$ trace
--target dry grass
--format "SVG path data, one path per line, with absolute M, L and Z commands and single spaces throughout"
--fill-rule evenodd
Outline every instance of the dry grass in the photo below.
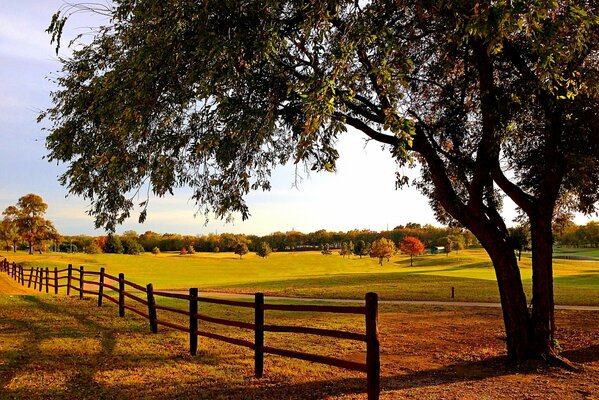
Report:
M 118 318 L 116 307 L 110 303 L 98 309 L 95 299 L 45 295 L 4 295 L 0 296 L 0 399 L 148 399 L 152 398 L 247 399 L 365 399 L 365 375 L 331 367 L 269 355 L 265 355 L 265 378 L 253 378 L 253 351 L 200 337 L 199 355 L 192 358 L 188 353 L 186 334 L 162 328 L 157 335 L 150 334 L 146 321 L 130 312 L 123 318 Z M 499 309 L 477 309 L 382 306 L 380 312 L 382 378 L 382 399 L 594 399 L 599 391 L 599 312 L 558 312 L 558 337 L 566 356 L 585 367 L 582 372 L 572 373 L 531 363 L 518 369 L 505 366 L 502 320 Z M 317 337 L 266 333 L 266 345 L 296 349 L 360 361 L 364 360 L 363 344 L 349 341 L 324 340 Z M 266 316 L 268 322 L 346 329 L 358 332 L 363 330 L 363 320 L 357 316 L 273 313 Z M 214 316 L 251 321 L 251 311 L 228 307 L 203 305 L 201 312 Z M 234 328 L 221 328 L 207 324 L 203 327 L 218 333 L 248 338 L 252 335 Z M 0 291 L 13 286 L 5 276 L 0 276 Z

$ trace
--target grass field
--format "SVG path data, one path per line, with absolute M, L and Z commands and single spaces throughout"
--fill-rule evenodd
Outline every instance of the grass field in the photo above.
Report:
M 554 251 L 555 255 L 579 256 L 588 257 L 592 257 L 597 258 L 597 261 L 599 261 L 599 248 L 576 248 L 560 247 L 556 247 Z
M 193 357 L 188 354 L 187 334 L 160 327 L 157 335 L 149 333 L 147 321 L 127 311 L 125 318 L 119 318 L 116 307 L 109 303 L 98 309 L 94 296 L 83 298 L 35 294 L 1 274 L 0 281 L 0 318 L 0 399 L 216 399 L 340 399 L 365 399 L 365 374 L 266 354 L 264 379 L 254 379 L 252 351 L 213 340 L 200 338 L 198 355 Z M 556 312 L 559 341 L 569 359 L 584 366 L 584 371 L 575 374 L 534 364 L 514 368 L 506 366 L 504 336 L 500 310 L 445 307 L 381 306 L 379 316 L 381 347 L 382 399 L 530 399 L 534 398 L 571 399 L 594 399 L 599 391 L 599 312 L 561 311 Z M 267 332 L 265 345 L 305 351 L 363 362 L 365 355 L 363 343 L 307 336 Z M 267 312 L 267 322 L 363 332 L 364 321 L 357 316 L 275 312 Z M 251 322 L 251 310 L 202 304 L 202 312 L 211 316 Z M 203 330 L 251 340 L 251 332 L 204 323 Z M 174 315 L 167 320 L 184 323 L 184 318 Z M 160 303 L 176 306 L 177 299 L 165 303 Z
M 95 255 L 54 253 L 39 255 L 29 255 L 24 252 L 2 254 L 26 266 L 65 267 L 69 262 L 75 266 L 84 265 L 86 269 L 97 270 L 103 266 L 113 275 L 123 272 L 127 279 L 142 284 L 153 283 L 157 289 L 184 289 L 197 286 L 200 290 L 225 291 L 244 293 L 260 291 L 273 295 L 284 295 L 325 298 L 362 298 L 367 291 L 377 292 L 382 300 L 451 300 L 451 287 L 455 287 L 456 301 L 475 301 L 498 302 L 498 291 L 493 268 L 487 255 L 481 248 L 447 255 L 427 255 L 415 258 L 414 267 L 409 267 L 409 257 L 400 255 L 394 257 L 381 267 L 373 258 L 343 258 L 338 255 L 324 256 L 317 252 L 295 253 L 273 253 L 266 259 L 261 259 L 251 252 L 242 259 L 231 253 L 197 253 L 193 255 L 181 256 L 171 253 L 164 253 L 156 256 L 148 253 L 138 256 L 106 254 Z M 599 261 L 555 260 L 554 265 L 555 298 L 557 304 L 590 305 L 599 305 Z M 530 254 L 525 254 L 520 264 L 525 288 L 530 300 L 531 278 Z

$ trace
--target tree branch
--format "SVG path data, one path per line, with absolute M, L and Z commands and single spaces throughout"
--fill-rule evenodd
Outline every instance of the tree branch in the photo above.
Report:
M 367 135 L 367 136 L 376 141 L 394 146 L 396 146 L 399 144 L 399 140 L 394 136 L 383 134 L 377 131 L 369 126 L 364 122 L 354 117 L 345 114 L 338 111 L 333 113 L 333 117 L 361 131 Z

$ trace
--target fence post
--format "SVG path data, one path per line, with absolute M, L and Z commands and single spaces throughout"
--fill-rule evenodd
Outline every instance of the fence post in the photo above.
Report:
M 42 267 L 40 268 L 39 269 L 39 286 L 38 288 L 41 293 L 43 289 L 43 282 L 44 268 Z
M 16 264 L 14 261 L 12 264 L 12 271 L 11 275 L 14 280 L 16 277 Z
M 35 290 L 37 290 L 38 280 L 39 271 L 39 267 L 38 266 L 35 270 L 35 276 L 33 288 Z
M 100 271 L 99 280 L 98 299 L 98 307 L 102 307 L 103 296 L 104 280 L 105 268 L 101 267 Z
M 451 290 L 451 298 L 454 299 L 455 297 L 455 287 L 452 287 Z
M 72 264 L 68 264 L 67 281 L 67 296 L 70 295 L 71 286 L 72 282 Z
M 263 328 L 264 322 L 264 311 L 263 307 L 264 303 L 264 293 L 255 293 L 255 344 L 255 376 L 260 379 L 263 375 L 263 364 L 264 354 L 263 350 L 264 342 L 264 332 Z
M 58 295 L 58 269 L 56 266 L 54 269 L 54 294 Z
M 198 288 L 190 288 L 189 291 L 190 298 L 189 307 L 189 330 L 190 352 L 191 355 L 196 355 L 197 353 L 198 338 L 196 332 L 198 329 L 198 321 L 197 317 L 198 309 Z
M 378 400 L 380 391 L 380 350 L 378 324 L 378 294 L 370 292 L 365 295 L 366 336 L 367 350 L 366 362 L 367 366 L 367 386 L 368 400 Z
M 22 265 L 20 265 L 21 282 L 21 283 L 24 287 L 25 283 L 25 280 L 24 269 Z
M 146 286 L 147 291 L 148 313 L 150 329 L 151 333 L 158 333 L 158 326 L 156 321 L 157 317 L 155 305 L 155 301 L 153 291 L 153 286 L 151 283 Z
M 33 275 L 33 267 L 30 267 L 30 272 L 28 282 L 28 288 L 32 287 L 31 286 L 32 279 Z
M 125 302 L 124 289 L 124 273 L 120 273 L 119 276 L 119 315 L 120 317 L 124 317 L 125 313 L 124 302 Z
M 83 299 L 84 273 L 84 267 L 82 266 L 80 266 L 79 273 L 79 298 L 82 299 Z
M 45 289 L 46 293 L 49 293 L 49 269 L 50 268 L 46 267 L 45 272 L 46 273 L 45 280 Z

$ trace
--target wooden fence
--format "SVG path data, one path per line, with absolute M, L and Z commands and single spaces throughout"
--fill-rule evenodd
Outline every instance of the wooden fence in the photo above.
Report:
M 38 291 L 48 293 L 51 287 L 56 295 L 59 288 L 66 288 L 66 294 L 70 295 L 72 290 L 78 293 L 80 299 L 85 294 L 97 296 L 98 306 L 102 306 L 104 299 L 117 304 L 120 318 L 125 316 L 125 309 L 148 320 L 150 331 L 154 334 L 158 332 L 158 325 L 189 333 L 189 352 L 196 356 L 199 336 L 217 340 L 254 350 L 255 377 L 262 377 L 264 369 L 264 354 L 271 354 L 314 362 L 366 373 L 368 400 L 379 399 L 380 387 L 380 362 L 378 320 L 378 297 L 376 293 L 366 293 L 364 306 L 287 305 L 281 304 L 266 304 L 264 293 L 256 293 L 252 301 L 241 301 L 203 297 L 198 296 L 198 288 L 190 288 L 187 294 L 154 290 L 152 283 L 145 286 L 126 280 L 124 274 L 120 273 L 117 277 L 106 273 L 103 267 L 98 271 L 85 271 L 83 266 L 75 270 L 70 263 L 66 269 L 32 268 L 27 269 L 15 263 L 9 263 L 5 258 L 0 264 L 0 269 L 21 284 Z M 366 343 L 366 359 L 364 363 L 339 359 L 338 358 L 266 346 L 264 338 L 264 332 L 278 332 L 306 334 L 364 342 Z M 294 326 L 267 324 L 265 318 L 265 311 L 316 312 L 321 313 L 356 314 L 365 316 L 365 334 L 339 330 Z M 199 303 L 209 303 L 254 309 L 254 323 L 250 323 L 211 317 L 198 313 Z M 220 325 L 254 331 L 254 342 L 230 337 L 198 329 L 198 320 Z M 157 317 L 157 310 L 189 316 L 189 325 L 177 324 Z M 170 298 L 188 301 L 187 310 L 158 304 L 156 298 Z M 97 287 L 97 290 L 87 290 L 85 285 Z M 105 289 L 111 290 L 115 295 L 109 295 Z M 139 297 L 140 292 L 145 294 L 145 298 Z

